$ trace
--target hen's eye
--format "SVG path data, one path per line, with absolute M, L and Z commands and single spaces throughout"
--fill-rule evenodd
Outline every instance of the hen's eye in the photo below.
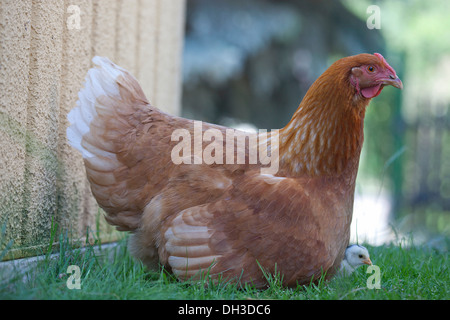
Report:
M 371 66 L 368 66 L 367 69 L 369 72 L 374 72 L 375 71 L 375 67 Z
M 359 258 L 363 258 L 363 254 L 362 256 L 360 253 Z

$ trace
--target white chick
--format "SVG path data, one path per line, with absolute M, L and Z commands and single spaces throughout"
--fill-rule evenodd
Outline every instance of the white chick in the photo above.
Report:
M 354 244 L 347 247 L 345 252 L 345 256 L 342 262 L 340 267 L 339 274 L 344 275 L 349 275 L 358 267 L 364 264 L 368 265 L 372 265 L 372 261 L 370 259 L 368 250 L 364 247 L 359 245 Z

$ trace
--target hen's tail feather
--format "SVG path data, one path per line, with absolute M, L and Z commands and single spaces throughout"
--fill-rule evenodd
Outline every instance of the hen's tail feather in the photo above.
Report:
M 78 94 L 79 99 L 76 104 L 76 107 L 71 110 L 68 115 L 68 119 L 71 125 L 67 128 L 67 136 L 70 144 L 81 152 L 84 158 L 89 158 L 100 155 L 97 153 L 93 154 L 84 147 L 82 145 L 83 138 L 90 130 L 91 123 L 99 113 L 107 113 L 112 114 L 115 110 L 111 107 L 115 104 L 105 104 L 100 102 L 103 100 L 121 100 L 121 90 L 136 91 L 132 96 L 137 96 L 145 101 L 145 97 L 137 82 L 127 71 L 116 65 L 106 58 L 97 56 L 92 59 L 92 62 L 99 67 L 90 69 L 87 74 L 84 87 Z M 105 157 L 110 157 L 113 155 L 105 153 L 105 149 L 99 149 L 95 150 Z M 96 147 L 87 141 L 89 139 L 84 139 L 84 144 L 88 144 L 94 149 Z M 127 81 L 124 79 L 131 79 Z
M 84 87 L 79 93 L 79 99 L 68 115 L 70 125 L 67 129 L 67 137 L 70 145 L 80 151 L 85 161 L 87 175 L 90 182 L 92 191 L 99 204 L 108 214 L 107 220 L 122 230 L 131 230 L 136 228 L 138 223 L 142 205 L 137 205 L 131 198 L 136 190 L 130 190 L 127 186 L 129 177 L 118 177 L 116 173 L 127 169 L 127 165 L 121 162 L 120 153 L 126 151 L 127 145 L 125 138 L 129 132 L 135 131 L 139 123 L 136 118 L 148 105 L 146 98 L 136 79 L 125 70 L 103 57 L 94 57 L 92 61 L 97 66 L 89 70 L 86 78 Z

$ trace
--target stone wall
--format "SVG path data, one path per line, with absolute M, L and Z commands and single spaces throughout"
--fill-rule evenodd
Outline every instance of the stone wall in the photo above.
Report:
M 103 216 L 91 194 L 87 181 L 81 156 L 67 144 L 65 131 L 68 125 L 66 115 L 74 105 L 88 69 L 92 66 L 91 58 L 96 55 L 106 56 L 135 75 L 152 104 L 172 114 L 179 114 L 181 89 L 181 58 L 184 30 L 185 0 L 13 0 L 0 0 L 0 225 L 4 230 L 0 244 L 14 240 L 8 259 L 34 255 L 44 251 L 50 241 L 53 226 L 57 232 L 68 231 L 72 237 L 85 237 L 88 228 L 105 242 L 114 240 L 117 236 L 105 222 Z

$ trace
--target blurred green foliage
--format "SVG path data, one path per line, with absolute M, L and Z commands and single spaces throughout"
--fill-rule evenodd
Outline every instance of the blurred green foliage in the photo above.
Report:
M 407 215 L 436 217 L 432 219 L 423 218 L 420 223 L 442 232 L 450 232 L 449 216 L 450 210 L 450 113 L 450 1 L 440 0 L 423 1 L 419 0 L 389 1 L 343 0 L 344 5 L 363 20 L 368 16 L 366 10 L 369 5 L 378 5 L 381 11 L 381 32 L 385 40 L 387 56 L 396 70 L 401 69 L 401 76 L 405 88 L 399 97 L 396 91 L 387 90 L 377 99 L 373 101 L 367 117 L 366 125 L 367 133 L 366 148 L 371 156 L 366 158 L 366 165 L 362 168 L 373 175 L 386 169 L 383 162 L 400 149 L 405 150 L 404 154 L 396 159 L 387 170 L 389 181 L 389 189 L 394 197 L 394 212 L 401 216 Z

